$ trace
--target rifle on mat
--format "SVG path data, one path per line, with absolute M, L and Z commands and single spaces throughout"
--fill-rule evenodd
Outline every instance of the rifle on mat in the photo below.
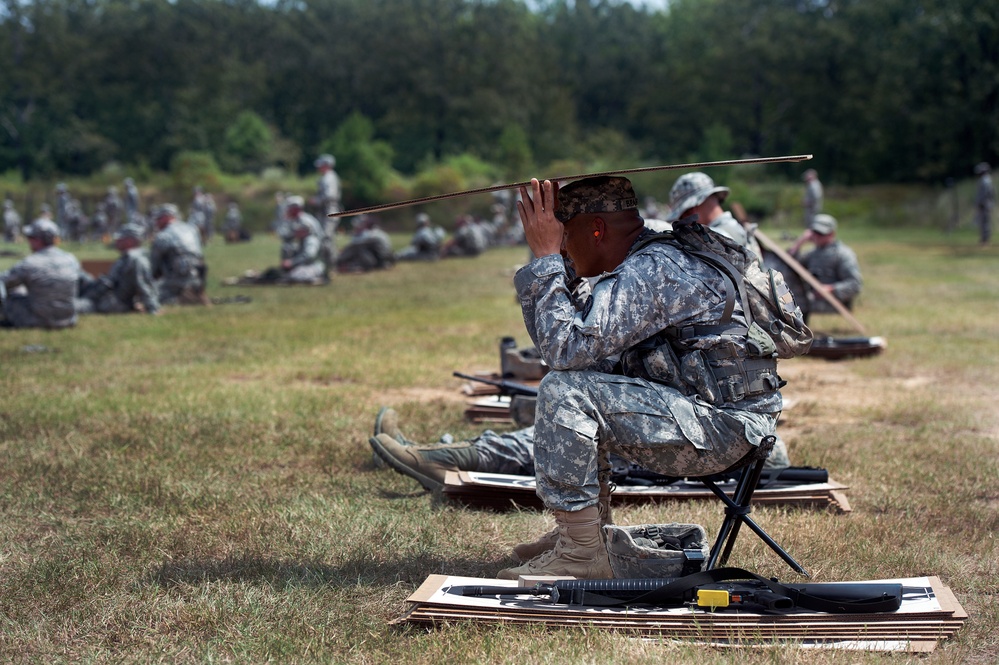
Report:
M 517 395 L 522 396 L 537 397 L 538 391 L 536 387 L 502 379 L 497 380 L 455 372 L 454 371 L 453 376 L 494 386 L 500 388 L 500 395 L 513 396 Z
M 538 583 L 532 587 L 486 586 L 456 586 L 445 588 L 446 593 L 464 596 L 504 596 L 527 595 L 547 598 L 548 603 L 605 607 L 642 605 L 665 607 L 690 606 L 713 610 L 729 608 L 739 609 L 752 607 L 770 611 L 798 609 L 839 614 L 857 614 L 893 612 L 899 609 L 905 589 L 900 583 L 876 583 L 872 582 L 789 584 L 785 585 L 738 568 L 719 568 L 678 578 L 648 579 L 560 580 L 549 583 Z

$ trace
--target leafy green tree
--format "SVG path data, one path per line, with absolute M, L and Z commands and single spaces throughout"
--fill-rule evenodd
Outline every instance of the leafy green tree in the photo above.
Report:
M 369 204 L 379 201 L 392 173 L 391 163 L 393 154 L 391 146 L 386 142 L 375 138 L 375 131 L 373 122 L 359 113 L 353 113 L 337 129 L 329 141 L 322 143 L 319 151 L 333 154 L 337 161 L 337 170 L 344 183 L 345 203 L 350 206 Z
M 218 188 L 220 183 L 220 169 L 211 153 L 194 151 L 181 151 L 174 155 L 171 161 L 170 171 L 174 189 L 177 194 L 189 192 L 197 185 L 213 189 Z
M 271 131 L 262 118 L 254 112 L 249 110 L 244 110 L 238 115 L 233 123 L 226 129 L 223 156 L 224 164 L 234 172 L 258 170 L 266 165 L 271 154 L 273 141 Z

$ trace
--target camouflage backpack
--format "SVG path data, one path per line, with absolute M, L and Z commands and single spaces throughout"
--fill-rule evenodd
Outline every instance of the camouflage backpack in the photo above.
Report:
M 710 231 L 692 219 L 676 222 L 672 231 L 659 235 L 719 270 L 733 288 L 727 289 L 725 314 L 721 323 L 727 323 L 734 307 L 734 291 L 738 292 L 749 325 L 747 336 L 749 347 L 757 357 L 791 358 L 808 353 L 813 337 L 781 273 L 771 269 L 763 269 L 754 255 L 727 237 Z

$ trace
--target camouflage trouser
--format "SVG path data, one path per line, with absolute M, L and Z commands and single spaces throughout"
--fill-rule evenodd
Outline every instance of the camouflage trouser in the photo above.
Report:
M 976 208 L 975 221 L 979 231 L 979 238 L 981 243 L 989 243 L 992 233 L 992 208 L 988 206 L 979 206 Z
M 135 311 L 134 307 L 122 301 L 112 291 L 104 294 L 95 300 L 88 298 L 78 298 L 74 300 L 75 307 L 78 314 L 110 314 L 129 313 Z
M 491 430 L 487 430 L 469 441 L 474 445 L 478 454 L 478 464 L 476 468 L 478 472 L 531 476 L 535 476 L 535 450 L 534 445 L 535 427 L 530 427 L 503 434 L 499 434 Z M 779 436 L 765 465 L 765 469 L 784 469 L 791 465 L 786 445 Z M 612 454 L 610 464 L 619 466 L 626 461 Z
M 14 293 L 3 297 L 3 317 L 8 325 L 17 328 L 39 328 L 56 329 L 70 327 L 76 324 L 76 318 L 73 311 L 65 312 L 59 320 L 53 320 L 40 317 L 36 312 L 29 294 Z
M 638 379 L 589 371 L 552 371 L 542 380 L 539 391 L 535 432 L 535 458 L 538 495 L 549 509 L 575 511 L 597 503 L 601 478 L 609 477 L 609 455 L 613 453 L 654 472 L 674 476 L 696 476 L 713 474 L 725 470 L 740 460 L 767 435 L 774 433 L 776 418 L 772 415 L 733 409 L 719 409 L 666 386 Z
M 535 475 L 534 446 L 534 436 L 535 428 L 531 427 L 503 434 L 488 430 L 470 441 L 475 447 L 478 454 L 478 463 L 477 470 L 484 472 L 531 476 Z
M 204 286 L 202 280 L 195 278 L 182 281 L 172 280 L 164 280 L 158 284 L 158 293 L 161 304 L 203 304 L 203 296 Z
M 7 322 L 12 326 L 16 328 L 25 328 L 46 327 L 44 322 L 33 312 L 29 296 L 18 294 L 6 296 L 4 302 L 4 315 Z
M 325 264 L 321 262 L 316 262 L 307 264 L 296 266 L 282 276 L 280 281 L 287 283 L 302 283 L 311 284 L 322 280 L 327 277 L 327 273 Z

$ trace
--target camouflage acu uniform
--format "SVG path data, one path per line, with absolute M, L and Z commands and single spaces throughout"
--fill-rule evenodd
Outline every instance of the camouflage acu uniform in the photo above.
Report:
M 822 212 L 824 194 L 822 185 L 817 176 L 812 179 L 806 181 L 805 190 L 803 198 L 804 224 L 806 228 L 810 226 L 816 214 Z
M 9 199 L 5 199 L 3 216 L 4 226 L 4 239 L 8 242 L 13 242 L 17 241 L 20 233 L 21 222 L 21 218 L 14 205 L 13 201 Z
M 317 181 L 317 197 L 323 211 L 326 215 L 340 211 L 341 191 L 340 179 L 334 170 L 332 168 L 320 175 Z
M 199 230 L 192 225 L 177 219 L 157 233 L 150 248 L 150 264 L 154 278 L 159 280 L 157 284 L 160 304 L 173 304 L 192 294 L 200 294 L 203 289 L 203 279 L 205 267 Z
M 417 217 L 418 226 L 408 246 L 395 255 L 396 260 L 425 260 L 432 261 L 439 258 L 442 236 L 439 229 L 431 226 L 429 216 L 421 212 Z
M 363 272 L 388 268 L 392 266 L 395 260 L 391 245 L 391 241 L 385 232 L 375 226 L 368 226 L 359 231 L 343 249 L 337 258 L 336 263 L 337 269 L 342 272 Z
M 81 290 L 82 297 L 77 300 L 77 309 L 80 314 L 96 313 L 101 314 L 130 313 L 136 311 L 136 302 L 141 303 L 145 312 L 155 314 L 160 308 L 158 295 L 149 260 L 142 248 L 135 248 L 122 253 L 107 274 L 93 281 Z
M 995 204 L 996 194 L 990 174 L 990 167 L 986 164 L 982 163 L 975 169 L 980 175 L 976 191 L 975 204 L 976 208 L 975 221 L 980 233 L 980 242 L 984 244 L 990 241 L 992 229 L 992 211 Z
M 713 231 L 731 239 L 736 242 L 741 246 L 753 251 L 750 243 L 750 239 L 745 227 L 741 224 L 732 216 L 730 212 L 726 212 L 714 220 L 707 226 Z
M 473 257 L 477 256 L 487 249 L 487 239 L 480 228 L 473 221 L 469 220 L 456 226 L 451 241 L 444 247 L 443 256 L 448 257 Z
M 139 205 L 140 195 L 137 187 L 131 178 L 126 178 L 124 182 L 125 196 L 124 206 L 125 208 L 125 217 L 122 223 L 129 223 L 139 214 Z
M 305 237 L 299 238 L 292 236 L 287 239 L 282 251 L 288 255 L 282 258 L 291 262 L 291 266 L 279 280 L 291 283 L 313 283 L 327 278 L 327 267 L 322 258 L 322 243 L 324 234 L 318 221 L 311 215 L 302 211 L 290 225 L 293 229 L 297 227 L 305 227 L 310 231 Z
M 75 325 L 77 318 L 74 302 L 81 273 L 80 263 L 74 256 L 54 246 L 48 246 L 33 253 L 0 275 L 0 287 L 5 287 L 8 293 L 4 300 L 4 312 L 7 322 L 17 328 L 39 327 L 44 328 L 63 328 Z M 12 291 L 21 286 L 25 292 Z
M 645 230 L 636 242 L 637 249 L 617 268 L 596 281 L 587 309 L 577 313 L 571 299 L 563 260 L 559 255 L 542 256 L 518 271 L 515 281 L 528 331 L 551 370 L 540 383 L 534 436 L 538 493 L 550 509 L 576 511 L 597 504 L 601 480 L 609 476 L 611 452 L 658 473 L 675 476 L 712 474 L 734 465 L 775 430 L 776 415 L 783 405 L 777 389 L 733 402 L 710 403 L 675 387 L 621 374 L 620 356 L 669 328 L 718 324 L 725 308 L 726 281 L 718 271 L 667 242 L 641 243 L 651 233 Z M 735 342 L 733 338 L 695 334 L 684 339 L 684 349 L 708 353 Z M 736 302 L 732 324 L 746 326 L 740 303 Z M 733 354 L 745 353 L 745 349 L 733 348 Z
M 824 247 L 818 247 L 798 260 L 820 283 L 833 285 L 833 295 L 848 308 L 852 307 L 853 299 L 861 292 L 862 278 L 856 255 L 849 247 L 837 240 Z M 809 313 L 832 313 L 836 310 L 824 299 L 809 293 Z

